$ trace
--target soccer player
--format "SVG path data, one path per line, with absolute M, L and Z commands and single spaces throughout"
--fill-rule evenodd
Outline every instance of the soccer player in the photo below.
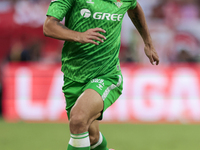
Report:
M 66 101 L 66 107 L 71 135 L 67 150 L 108 150 L 106 140 L 102 133 L 99 130 L 99 122 L 103 117 L 103 112 L 116 101 L 122 92 L 122 88 L 123 78 L 121 72 L 118 55 L 120 47 L 120 35 L 123 16 L 127 11 L 130 18 L 142 37 L 145 44 L 144 50 L 152 65 L 155 63 L 158 65 L 159 59 L 152 42 L 142 9 L 136 0 L 56 0 L 52 0 L 48 10 L 46 19 L 43 27 L 43 31 L 46 36 L 65 41 L 62 51 L 62 70 L 64 74 L 64 80 L 63 91 Z M 65 16 L 65 25 L 60 23 Z

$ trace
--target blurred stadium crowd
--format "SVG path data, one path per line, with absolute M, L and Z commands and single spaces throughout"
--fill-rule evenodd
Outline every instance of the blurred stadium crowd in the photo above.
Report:
M 160 57 L 161 63 L 168 64 L 180 62 L 199 62 L 200 56 L 199 58 L 200 50 L 199 46 L 200 36 L 200 27 L 199 29 L 200 23 L 200 0 L 153 0 L 149 1 L 143 0 L 138 0 L 144 10 L 155 46 L 155 47 L 158 52 Z M 137 34 L 136 30 L 132 30 L 130 33 L 130 28 L 134 27 L 130 23 L 128 24 L 129 19 L 125 17 L 123 25 L 124 25 L 123 29 L 125 30 L 125 35 L 122 34 L 122 47 L 124 44 L 126 51 L 124 55 L 128 57 L 125 61 L 129 60 L 138 62 L 146 63 L 149 61 L 145 57 L 142 49 L 143 47 L 141 39 Z M 129 36 L 126 40 L 127 34 Z
M 2 68 L 4 64 L 11 61 L 14 62 L 40 61 L 46 63 L 56 63 L 60 62 L 61 54 L 61 49 L 63 42 L 61 41 L 48 38 L 43 35 L 42 26 L 45 19 L 47 10 L 51 0 L 0 0 L 0 43 L 1 47 L 0 60 L 0 67 Z M 159 54 L 161 62 L 161 64 L 169 64 L 182 62 L 187 63 L 196 62 L 200 62 L 200 1 L 198 0 L 138 0 L 144 10 L 155 47 Z M 121 39 L 122 42 L 121 47 L 120 56 L 121 62 L 128 62 L 149 63 L 143 51 L 143 43 L 141 38 L 138 34 L 127 15 L 125 15 L 123 23 Z M 0 81 L 2 78 L 2 73 L 0 69 Z M 1 87 L 1 81 L 0 82 Z

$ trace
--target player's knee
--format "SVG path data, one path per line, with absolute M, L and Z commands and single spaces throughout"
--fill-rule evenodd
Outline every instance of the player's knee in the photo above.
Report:
M 71 133 L 73 134 L 77 134 L 85 132 L 88 130 L 88 126 L 87 122 L 88 122 L 86 118 L 85 119 L 84 114 L 72 114 L 70 117 L 69 125 Z

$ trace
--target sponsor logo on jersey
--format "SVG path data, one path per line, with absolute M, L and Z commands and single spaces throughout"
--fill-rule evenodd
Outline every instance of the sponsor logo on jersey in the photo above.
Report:
M 87 18 L 91 16 L 91 12 L 87 9 L 82 9 L 80 13 L 81 13 L 81 15 L 85 18 Z
M 85 2 L 88 3 L 94 4 L 95 3 L 91 1 L 93 0 L 89 0 Z
M 114 2 L 117 7 L 120 8 L 121 7 L 123 3 L 121 2 L 119 1 L 121 0 L 117 0 L 117 2 Z
M 91 14 L 90 10 L 86 9 L 82 9 L 80 12 L 81 14 L 84 18 L 88 18 L 92 15 L 92 16 L 94 19 L 101 20 L 105 20 L 103 19 L 114 21 L 121 21 L 123 17 L 123 14 L 114 14 L 99 12 L 95 12 L 93 15 Z

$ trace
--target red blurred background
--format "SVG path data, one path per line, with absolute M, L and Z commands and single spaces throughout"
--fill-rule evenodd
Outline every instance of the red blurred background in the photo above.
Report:
M 43 36 L 42 26 L 46 17 L 46 13 L 51 0 L 2 0 L 0 3 L 0 66 L 1 70 L 0 77 L 0 90 L 1 88 L 0 100 L 6 95 L 4 91 L 11 88 L 7 81 L 8 77 L 15 79 L 15 75 L 10 75 L 5 71 L 10 69 L 8 63 L 20 63 L 22 67 L 31 65 L 33 64 L 26 65 L 31 62 L 36 62 L 43 66 L 50 67 L 56 65 L 60 66 L 61 50 L 63 42 Z M 166 75 L 174 72 L 162 69 L 166 66 L 172 69 L 174 65 L 181 64 L 187 68 L 191 68 L 198 74 L 196 79 L 199 84 L 199 73 L 200 49 L 200 0 L 153 0 L 149 1 L 143 0 L 138 0 L 144 10 L 153 41 L 160 57 L 160 68 L 162 72 L 166 72 Z M 120 58 L 123 67 L 125 65 L 125 70 L 129 69 L 134 71 L 134 67 L 135 67 L 137 72 L 138 64 L 140 69 L 144 68 L 140 66 L 146 66 L 150 63 L 143 51 L 143 42 L 137 31 L 131 22 L 129 18 L 125 15 L 122 28 Z M 186 99 L 194 99 L 186 96 Z M 142 97 L 144 100 L 149 98 Z M 133 67 L 127 67 L 131 64 Z M 188 111 L 185 108 L 183 112 Z M 11 85 L 15 85 L 14 81 Z M 27 67 L 34 72 L 31 68 Z M 8 107 L 10 105 L 4 105 Z M 200 91 L 197 87 L 198 92 Z M 148 94 L 148 92 L 143 94 Z

